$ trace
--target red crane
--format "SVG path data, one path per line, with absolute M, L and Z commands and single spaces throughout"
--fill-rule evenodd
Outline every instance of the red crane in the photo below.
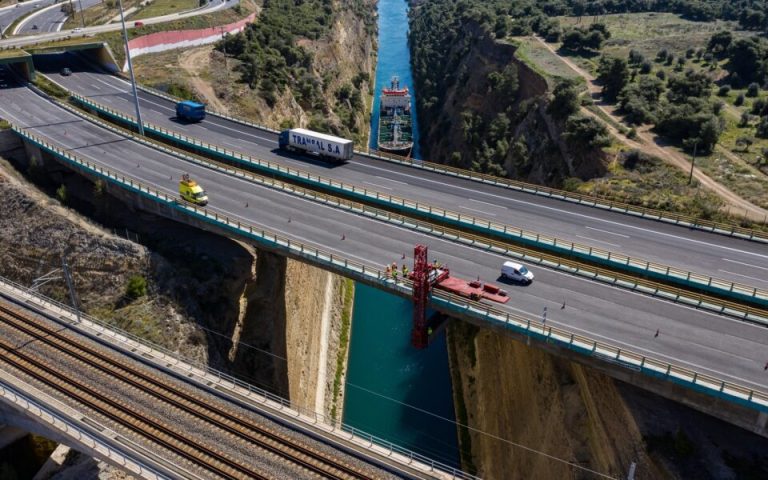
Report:
M 418 349 L 426 348 L 429 340 L 428 329 L 426 314 L 427 300 L 431 286 L 429 276 L 428 250 L 426 245 L 416 245 L 414 252 L 414 267 L 411 276 L 413 283 L 413 297 L 414 303 L 413 324 L 411 336 L 411 342 L 414 347 Z

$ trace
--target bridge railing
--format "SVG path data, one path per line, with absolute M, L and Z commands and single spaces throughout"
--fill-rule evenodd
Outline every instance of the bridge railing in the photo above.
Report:
M 561 255 L 566 255 L 615 269 L 623 270 L 660 280 L 742 301 L 752 302 L 768 308 L 768 291 L 751 286 L 640 259 L 598 248 L 556 238 L 510 225 L 493 222 L 470 215 L 448 210 L 324 177 L 207 143 L 144 121 L 145 129 L 166 138 L 187 145 L 229 161 L 233 161 L 270 174 L 277 174 L 287 179 L 322 188 L 361 200 L 392 207 L 473 231 L 490 234 L 498 238 Z M 136 125 L 134 118 L 73 93 L 72 98 L 79 103 L 128 124 Z
M 696 390 L 768 413 L 768 394 L 689 369 L 633 352 L 627 349 L 602 342 L 516 314 L 500 311 L 487 305 L 441 291 L 433 291 L 429 302 L 436 308 L 470 316 L 496 323 L 543 342 L 556 344 L 589 356 L 650 375 L 672 381 Z M 313 263 L 338 271 L 353 279 L 375 284 L 384 289 L 406 295 L 412 294 L 412 284 L 408 279 L 393 280 L 377 267 L 350 260 L 342 255 L 331 253 L 279 235 L 208 209 L 181 202 L 174 197 L 147 186 L 129 177 L 114 173 L 105 168 L 82 159 L 54 144 L 48 142 L 15 125 L 11 125 L 14 132 L 75 167 L 119 185 L 123 188 L 169 206 L 176 210 L 258 243 L 273 250 L 285 252 Z
M 403 227 L 444 238 L 451 238 L 460 242 L 515 258 L 544 265 L 618 286 L 638 291 L 715 312 L 768 325 L 768 313 L 765 309 L 709 296 L 609 270 L 604 269 L 518 246 L 512 247 L 502 242 L 422 221 L 334 196 L 328 195 L 269 177 L 262 176 L 186 152 L 181 152 L 134 135 L 133 140 L 155 149 L 187 160 L 208 168 L 247 179 L 256 183 L 341 208 L 349 210 Z M 120 135 L 133 135 L 130 131 L 93 117 L 86 118 Z M 83 113 L 65 104 L 59 105 L 82 117 Z
M 687 227 L 743 238 L 768 244 L 768 232 L 742 227 L 734 223 L 723 223 L 672 212 L 653 209 L 583 194 L 543 186 L 522 181 L 504 178 L 438 163 L 406 157 L 374 149 L 367 148 L 366 151 L 356 149 L 355 153 L 420 169 L 523 192 L 592 207 L 641 217 L 656 221 L 681 225 Z M 220 112 L 210 111 L 208 113 L 237 123 L 273 133 L 278 133 L 277 130 Z M 153 95 L 175 102 L 180 99 L 146 86 L 139 86 L 139 88 Z M 768 226 L 768 218 L 764 218 L 762 224 Z
M 80 318 L 91 325 L 94 329 L 114 337 L 123 342 L 127 341 L 145 347 L 161 354 L 167 359 L 176 360 L 204 374 L 218 378 L 218 384 L 248 391 L 247 397 L 256 401 L 261 405 L 271 407 L 295 419 L 299 416 L 311 419 L 313 424 L 324 427 L 332 432 L 345 432 L 350 435 L 349 440 L 355 440 L 357 444 L 371 448 L 388 457 L 395 456 L 411 465 L 414 461 L 425 465 L 431 471 L 437 471 L 446 473 L 457 479 L 479 480 L 477 477 L 400 446 L 319 412 L 296 405 L 287 399 L 246 382 L 232 375 L 216 369 L 194 359 L 185 357 L 183 355 L 82 312 L 78 312 L 70 306 L 48 297 L 4 277 L 0 276 L 0 282 L 5 284 L 35 300 L 38 305 L 55 308 L 61 311 L 69 312 L 74 317 L 79 314 Z M 125 352 L 137 358 L 142 356 L 136 353 Z

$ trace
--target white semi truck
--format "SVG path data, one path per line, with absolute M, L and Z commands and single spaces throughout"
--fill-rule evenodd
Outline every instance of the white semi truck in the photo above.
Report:
M 283 130 L 278 137 L 279 148 L 317 155 L 321 158 L 337 162 L 342 162 L 351 159 L 353 152 L 353 141 L 321 133 L 299 128 Z

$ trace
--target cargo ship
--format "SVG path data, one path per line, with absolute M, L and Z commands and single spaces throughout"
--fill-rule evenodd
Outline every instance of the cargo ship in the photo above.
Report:
M 383 88 L 380 98 L 379 126 L 378 135 L 378 149 L 404 156 L 409 156 L 413 145 L 411 110 L 411 97 L 408 87 L 400 87 L 399 78 L 395 76 L 391 80 L 390 88 Z

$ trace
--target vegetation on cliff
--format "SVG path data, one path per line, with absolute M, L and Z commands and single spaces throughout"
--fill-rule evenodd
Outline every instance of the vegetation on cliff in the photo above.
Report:
M 339 2 L 328 0 L 265 0 L 258 21 L 247 26 L 243 32 L 229 36 L 217 45 L 218 50 L 236 58 L 240 63 L 237 68 L 241 81 L 249 85 L 254 93 L 264 99 L 269 107 L 274 107 L 283 93 L 290 89 L 295 100 L 303 110 L 311 115 L 309 128 L 349 136 L 353 133 L 359 133 L 364 122 L 358 121 L 365 113 L 363 83 L 369 80 L 369 72 L 356 72 L 350 81 L 335 86 L 336 65 L 322 65 L 316 58 L 316 54 L 307 43 L 328 41 L 334 29 L 345 27 L 336 22 L 343 12 L 354 15 L 363 23 L 366 34 L 372 37 L 375 30 L 375 12 L 372 2 L 365 0 L 343 0 Z M 338 117 L 338 122 L 326 115 L 332 110 Z M 287 121 L 285 126 L 289 126 L 295 121 Z
M 577 116 L 550 116 L 547 112 L 549 99 L 546 82 L 529 67 L 515 58 L 513 45 L 497 42 L 496 37 L 504 37 L 510 28 L 509 18 L 544 18 L 543 13 L 533 3 L 500 1 L 482 2 L 460 0 L 441 2 L 422 2 L 411 10 L 411 26 L 410 41 L 419 115 L 422 119 L 422 145 L 427 158 L 495 175 L 516 177 L 559 186 L 565 179 L 574 176 L 588 178 L 604 172 L 602 149 L 607 143 L 607 132 L 599 122 Z M 541 19 L 536 26 L 545 24 Z

